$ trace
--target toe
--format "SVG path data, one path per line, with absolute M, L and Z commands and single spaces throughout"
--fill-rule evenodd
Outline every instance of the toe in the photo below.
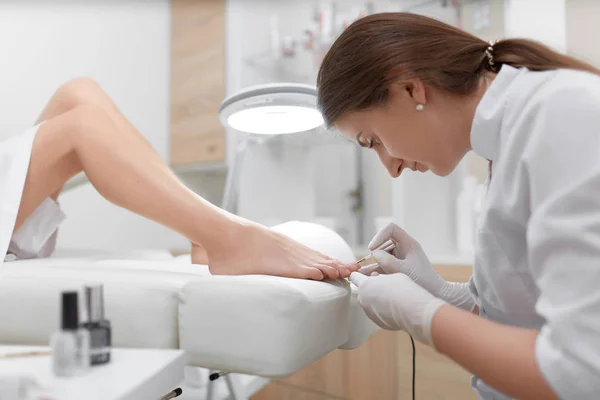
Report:
M 324 274 L 320 269 L 312 267 L 302 267 L 302 278 L 306 279 L 319 280 L 323 280 L 325 276 L 324 275 Z
M 332 279 L 335 279 L 340 277 L 340 272 L 335 268 L 329 265 L 323 264 L 319 264 L 315 266 L 320 269 L 323 273 L 326 276 Z
M 351 265 L 345 264 L 340 262 L 336 260 L 330 260 L 330 261 L 323 263 L 330 266 L 336 269 L 340 274 L 340 276 L 344 277 L 348 277 L 352 271 L 353 272 L 358 269 L 356 268 L 355 268 Z

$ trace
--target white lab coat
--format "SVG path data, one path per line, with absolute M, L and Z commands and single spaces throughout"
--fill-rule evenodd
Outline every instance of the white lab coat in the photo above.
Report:
M 475 153 L 492 161 L 492 169 L 477 230 L 475 266 L 470 286 L 484 317 L 504 324 L 541 330 L 535 348 L 536 359 L 543 376 L 561 398 L 572 400 L 598 398 L 600 394 L 600 76 L 571 70 L 534 72 L 505 65 L 487 90 L 476 110 L 471 133 L 471 143 Z M 507 399 L 475 377 L 471 384 L 483 399 Z
M 4 260 L 11 238 L 15 224 L 22 195 L 29 164 L 34 137 L 40 125 L 36 125 L 25 132 L 21 134 L 13 136 L 6 140 L 0 142 L 0 268 Z

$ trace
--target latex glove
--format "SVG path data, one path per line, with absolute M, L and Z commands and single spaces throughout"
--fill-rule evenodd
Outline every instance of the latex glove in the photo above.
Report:
M 384 251 L 374 251 L 372 254 L 377 264 L 361 268 L 359 272 L 369 275 L 374 272 L 385 274 L 401 273 L 406 275 L 419 285 L 434 295 L 455 306 L 471 312 L 475 308 L 476 303 L 471 294 L 467 283 L 448 282 L 438 275 L 419 243 L 396 224 L 391 223 L 374 237 L 369 245 L 369 249 L 373 250 L 386 241 L 391 239 L 397 244 L 391 254 Z
M 355 272 L 350 275 L 350 279 L 358 288 L 358 301 L 369 318 L 383 329 L 392 330 L 401 330 L 405 331 L 418 340 L 433 347 L 431 332 L 431 325 L 434 315 L 441 306 L 447 303 L 436 297 L 417 284 L 408 276 L 400 273 L 386 275 L 366 276 L 360 273 Z

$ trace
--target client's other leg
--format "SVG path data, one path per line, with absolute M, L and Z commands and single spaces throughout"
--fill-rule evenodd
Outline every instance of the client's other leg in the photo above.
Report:
M 100 85 L 90 78 L 82 77 L 71 80 L 64 84 L 55 92 L 38 118 L 37 123 L 50 119 L 71 110 L 76 107 L 84 105 L 94 105 L 106 111 L 106 115 L 112 120 L 122 134 L 128 134 L 142 145 L 146 146 L 153 156 L 159 157 L 151 146 L 142 135 L 121 112 L 113 101 L 100 86 Z
M 68 179 L 83 170 L 98 192 L 115 204 L 172 227 L 177 227 L 177 231 L 187 237 L 196 240 L 207 240 L 194 225 L 201 223 L 194 209 L 202 205 L 210 216 L 216 217 L 215 208 L 185 187 L 149 147 L 140 145 L 141 141 L 135 136 L 122 134 L 104 109 L 91 105 L 82 105 L 48 120 L 41 126 L 35 139 L 31 162 L 20 210 L 21 215 L 33 210 L 46 197 L 55 193 Z M 158 205 L 171 207 L 159 209 Z
M 74 79 L 64 84 L 55 92 L 42 111 L 35 124 L 49 120 L 81 106 L 90 105 L 96 106 L 106 111 L 106 116 L 110 117 L 123 134 L 132 133 L 131 137 L 149 150 L 149 155 L 159 157 L 151 146 L 119 110 L 112 100 L 94 80 L 83 77 Z M 26 194 L 20 208 L 16 223 L 17 229 L 45 198 L 46 189 L 42 186 L 40 192 L 44 197 Z M 57 176 L 61 177 L 65 173 L 71 177 L 82 170 L 81 169 L 73 173 L 69 169 L 76 166 L 68 162 L 69 171 L 57 171 Z M 61 192 L 62 186 L 48 196 L 56 200 Z
M 139 145 L 147 147 L 150 155 L 159 157 L 151 146 L 133 125 L 120 111 L 114 102 L 94 80 L 85 77 L 81 77 L 72 80 L 62 85 L 53 95 L 38 118 L 36 124 L 48 120 L 65 113 L 79 106 L 86 105 L 94 105 L 107 111 L 107 116 L 111 117 L 115 124 L 123 134 L 133 133 L 133 139 L 139 141 Z M 201 245 L 197 244 L 191 243 L 191 254 L 193 263 L 200 264 L 208 264 L 208 257 L 206 251 Z M 19 216 L 17 223 L 18 227 L 43 199 L 35 198 L 29 204 L 22 207 L 23 212 Z M 61 190 L 60 189 L 50 196 L 52 199 L 57 200 Z

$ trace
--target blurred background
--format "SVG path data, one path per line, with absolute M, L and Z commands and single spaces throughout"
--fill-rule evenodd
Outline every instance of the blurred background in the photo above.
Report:
M 375 12 L 406 11 L 434 17 L 491 41 L 508 37 L 531 38 L 600 66 L 600 47 L 594 42 L 600 35 L 600 1 L 594 0 L 231 0 L 0 0 L 0 139 L 23 131 L 33 124 L 49 97 L 63 83 L 80 75 L 94 78 L 190 188 L 215 204 L 221 205 L 227 175 L 244 134 L 223 128 L 218 117 L 219 104 L 225 97 L 252 85 L 275 82 L 314 83 L 321 60 L 336 37 L 354 20 Z M 407 171 L 396 181 L 390 178 L 373 151 L 364 150 L 333 132 L 320 129 L 300 134 L 280 136 L 259 145 L 249 145 L 241 167 L 237 204 L 238 214 L 269 226 L 293 220 L 316 221 L 337 231 L 361 256 L 374 233 L 392 220 L 418 238 L 435 265 L 471 266 L 472 260 L 472 235 L 483 183 L 487 175 L 487 162 L 470 153 L 453 174 L 445 178 Z M 268 387 L 258 399 L 398 398 L 410 392 L 409 342 L 403 337 L 384 331 L 354 353 L 335 353 L 301 374 Z M 154 223 L 109 204 L 88 184 L 66 192 L 59 198 L 68 218 L 60 230 L 58 248 L 113 249 L 168 249 L 176 253 L 189 250 L 186 239 Z M 417 384 L 423 399 L 472 398 L 466 372 L 422 347 Z M 349 364 L 360 372 L 349 379 Z
M 343 28 L 361 16 L 384 11 L 408 11 L 435 17 L 488 40 L 519 36 L 533 38 L 599 65 L 600 51 L 591 41 L 600 34 L 600 2 L 589 0 L 387 0 L 369 1 L 347 0 L 108 0 L 0 1 L 0 106 L 0 138 L 30 127 L 52 92 L 62 83 L 77 76 L 88 76 L 98 81 L 125 113 L 191 188 L 215 204 L 221 203 L 225 178 L 241 134 L 223 129 L 216 114 L 221 99 L 247 86 L 271 82 L 314 83 L 322 57 Z M 363 151 L 334 132 L 318 130 L 305 134 L 280 137 L 260 146 L 251 146 L 244 160 L 239 185 L 238 214 L 271 226 L 289 220 L 309 220 L 333 227 L 360 253 L 378 228 L 395 219 L 421 242 L 433 260 L 446 263 L 471 261 L 470 237 L 478 202 L 479 186 L 486 178 L 487 164 L 470 154 L 455 173 L 446 179 L 407 171 L 399 180 L 391 180 L 373 152 Z M 131 248 L 168 248 L 176 251 L 188 248 L 184 239 L 153 223 L 109 205 L 87 185 L 63 194 L 61 201 L 69 216 L 61 231 L 58 247 Z

